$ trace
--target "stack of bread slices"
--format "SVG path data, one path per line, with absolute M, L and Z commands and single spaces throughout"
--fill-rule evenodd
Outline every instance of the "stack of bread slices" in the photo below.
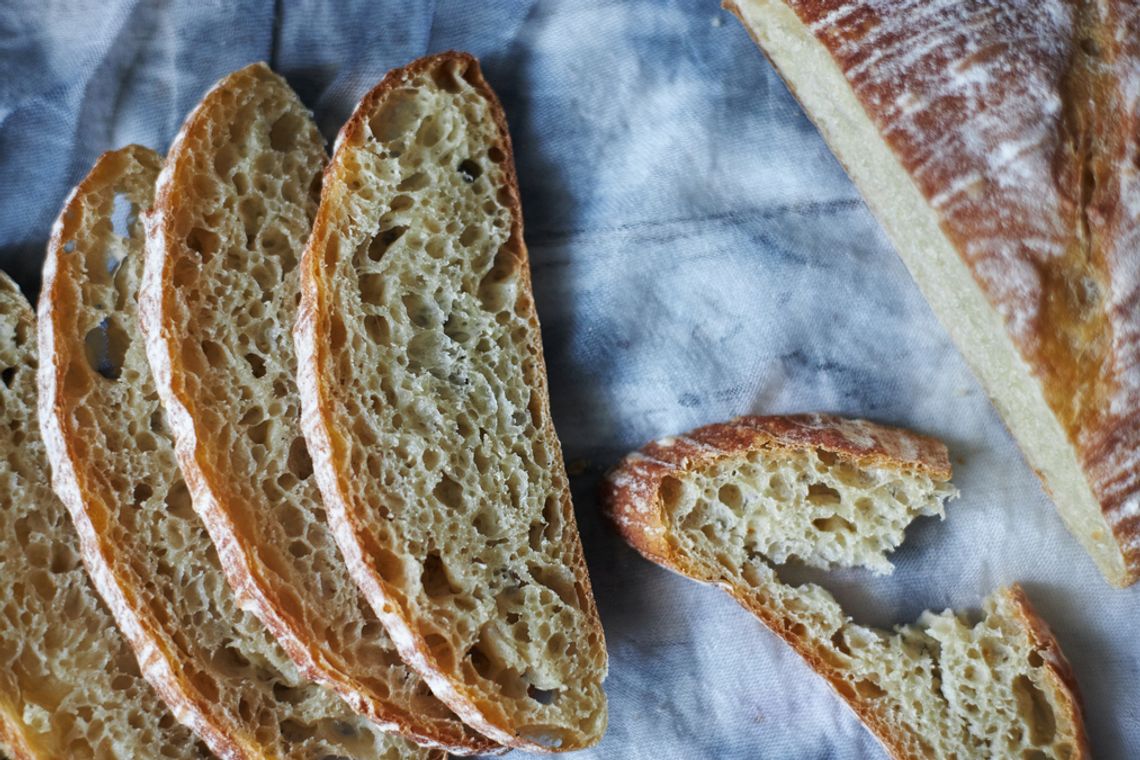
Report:
M 0 640 L 0 746 L 9 757 L 433 758 L 502 752 L 511 747 L 558 752 L 594 745 L 606 729 L 606 654 L 550 411 L 510 142 L 501 106 L 470 55 L 444 52 L 390 73 L 365 96 L 341 132 L 331 159 L 310 114 L 282 78 L 257 63 L 223 78 L 191 113 L 165 157 L 137 145 L 106 153 L 68 198 L 51 236 L 37 318 L 13 284 L 0 280 L 0 406 L 6 434 L 0 477 L 9 484 L 0 514 L 0 569 L 5 580 Z

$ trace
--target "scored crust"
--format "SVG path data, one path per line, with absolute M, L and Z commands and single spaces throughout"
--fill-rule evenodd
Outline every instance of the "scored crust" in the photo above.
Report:
M 551 421 L 537 317 L 534 310 L 528 259 L 522 237 L 522 219 L 509 135 L 499 101 L 482 77 L 474 57 L 459 53 L 446 53 L 421 59 L 391 73 L 363 99 L 339 135 L 323 188 L 321 204 L 302 263 L 302 301 L 295 331 L 303 412 L 303 426 L 331 523 L 352 574 L 387 627 L 404 659 L 423 675 L 435 693 L 468 723 L 502 744 L 537 751 L 570 750 L 598 742 L 605 725 L 604 695 L 600 686 L 606 670 L 604 640 L 575 523 L 558 440 Z M 532 359 L 524 378 L 533 393 L 531 411 L 540 421 L 540 433 L 550 450 L 550 470 L 559 486 L 554 496 L 566 565 L 573 577 L 573 594 L 587 629 L 581 641 L 574 642 L 580 657 L 588 658 L 590 679 L 576 696 L 590 704 L 592 728 L 576 734 L 550 718 L 550 735 L 538 730 L 522 731 L 506 714 L 509 702 L 497 703 L 467 683 L 458 664 L 445 664 L 409 613 L 409 598 L 391 580 L 395 555 L 372 535 L 369 527 L 380 517 L 363 509 L 353 481 L 361 476 L 349 467 L 353 433 L 342 420 L 340 364 L 344 363 L 344 323 L 338 313 L 333 277 L 346 244 L 337 236 L 361 233 L 353 216 L 369 201 L 358 201 L 353 192 L 370 193 L 370 189 L 348 181 L 345 165 L 376 128 L 385 128 L 372 120 L 392 95 L 417 77 L 436 75 L 461 77 L 487 105 L 498 137 L 488 148 L 500 174 L 498 197 L 510 212 L 509 237 L 500 250 L 509 259 L 502 276 L 519 282 L 518 302 L 526 315 L 528 351 Z
M 766 454 L 784 455 L 793 450 L 829 451 L 860 466 L 924 472 L 937 481 L 949 480 L 950 466 L 946 448 L 935 439 L 861 420 L 848 420 L 828 415 L 798 415 L 775 417 L 746 417 L 704 427 L 685 435 L 660 439 L 627 456 L 602 482 L 602 502 L 607 515 L 626 542 L 650 561 L 697 581 L 718 585 L 785 641 L 823 677 L 897 760 L 919 760 L 928 751 L 876 710 L 851 685 L 831 652 L 805 638 L 802 622 L 784 616 L 760 586 L 742 584 L 723 575 L 718 565 L 688 552 L 675 535 L 680 527 L 671 523 L 662 490 L 664 481 L 684 479 L 685 475 L 713 468 L 718 462 Z M 1045 667 L 1042 675 L 1054 705 L 1064 712 L 1062 723 L 1072 732 L 1068 738 L 1074 749 L 1073 758 L 1088 758 L 1089 753 L 1075 677 L 1049 627 L 1034 611 L 1019 584 L 998 591 L 987 604 L 1009 606 Z
M 267 625 L 305 676 L 324 683 L 375 724 L 427 746 L 440 747 L 457 754 L 494 752 L 499 746 L 463 725 L 403 662 L 344 569 L 333 539 L 323 522 L 320 495 L 296 446 L 302 443 L 296 394 L 291 327 L 276 320 L 291 318 L 298 290 L 297 271 L 292 266 L 308 233 L 317 200 L 312 194 L 325 162 L 322 139 L 289 86 L 263 63 L 255 63 L 220 80 L 188 117 L 168 155 L 148 222 L 147 264 L 140 292 L 140 318 L 152 371 L 171 422 L 182 471 L 239 601 Z M 252 224 L 242 216 L 239 183 L 255 186 L 277 180 L 292 187 Z M 267 438 L 265 460 L 259 460 L 249 437 L 271 417 L 274 426 Z M 237 158 L 226 171 L 218 171 L 219 161 L 235 149 L 261 151 L 249 163 Z M 217 250 L 196 250 L 189 241 L 198 229 L 218 238 Z M 237 329 L 233 321 L 250 311 L 248 301 L 263 301 L 260 317 Z M 207 342 L 228 358 L 221 364 L 205 355 Z M 243 371 L 245 352 L 256 354 L 256 370 Z M 250 135 L 238 137 L 233 125 L 248 124 Z M 261 165 L 282 156 L 283 166 L 271 170 Z M 222 136 L 215 135 L 219 125 L 232 125 Z M 273 494 L 283 477 L 286 491 Z
M 420 749 L 386 733 L 356 715 L 332 693 L 301 679 L 260 623 L 237 606 L 177 472 L 172 446 L 143 355 L 135 311 L 143 241 L 140 221 L 128 219 L 121 233 L 114 218 L 120 195 L 138 212 L 149 206 L 162 158 L 147 148 L 133 146 L 105 154 L 69 198 L 54 228 L 45 266 L 40 306 L 39 417 L 53 471 L 53 487 L 70 511 L 78 531 L 82 556 L 94 583 L 135 652 L 141 672 L 170 707 L 176 718 L 199 735 L 220 758 L 255 758 L 362 753 L 384 757 L 442 758 L 441 751 Z
M 1133 4 L 1068 3 L 1058 0 L 1000 5 L 985 1 L 882 4 L 868 0 L 729 0 L 725 4 L 742 22 L 794 93 L 855 182 L 947 330 L 982 383 L 1069 527 L 1109 581 L 1124 587 L 1140 577 L 1140 289 L 1135 253 L 1140 233 L 1140 211 L 1127 200 L 1140 188 L 1135 133 L 1140 110 L 1140 10 Z

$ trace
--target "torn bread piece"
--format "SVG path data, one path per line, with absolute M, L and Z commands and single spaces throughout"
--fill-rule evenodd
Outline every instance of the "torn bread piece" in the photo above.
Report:
M 779 417 L 746 417 L 650 444 L 627 458 L 607 476 L 602 492 L 606 510 L 626 541 L 651 561 L 697 580 L 719 585 L 793 647 L 830 684 L 895 758 L 1087 758 L 1089 754 L 1074 677 L 1055 639 L 1018 586 L 999 590 L 984 602 L 984 617 L 976 622 L 954 612 L 924 613 L 916 624 L 897 627 L 893 634 L 853 623 L 826 590 L 810 582 L 796 587 L 781 581 L 776 567 L 790 560 L 819 568 L 862 567 L 885 573 L 892 569 L 885 556 L 902 542 L 906 526 L 918 516 L 942 514 L 942 502 L 954 494 L 947 450 L 937 440 L 867 422 L 819 415 Z
M 1111 583 L 1125 587 L 1140 578 L 1140 203 L 1140 142 L 1140 3 L 1040 0 L 1003 3 L 857 0 L 728 0 L 725 5 L 737 15 L 775 66 L 861 192 L 932 307 L 984 387 L 1071 531 Z
M 194 730 L 221 758 L 443 758 L 443 752 L 419 748 L 387 733 L 355 714 L 334 693 L 303 679 L 257 618 L 239 609 L 203 523 L 192 509 L 188 487 L 179 473 L 169 429 L 145 359 L 137 317 L 137 288 L 142 271 L 145 237 L 138 214 L 151 205 L 162 158 L 149 149 L 133 146 L 103 155 L 69 199 L 52 234 L 39 304 L 39 417 L 52 468 L 54 488 L 75 519 L 82 555 L 95 585 L 137 655 L 141 671 L 182 722 Z
M 15 760 L 51 760 L 68 757 L 211 758 L 206 747 L 179 723 L 140 674 L 136 658 L 83 570 L 76 534 L 66 509 L 51 490 L 47 460 L 36 417 L 36 330 L 34 313 L 14 282 L 0 273 L 0 452 L 0 610 L 4 610 L 0 627 L 0 752 Z
M 406 659 L 463 720 L 502 744 L 534 750 L 567 751 L 596 744 L 605 730 L 605 645 L 578 534 L 559 442 L 551 420 L 538 320 L 534 304 L 510 141 L 501 107 L 472 56 L 446 52 L 393 71 L 363 99 L 342 131 L 324 182 L 320 207 L 301 267 L 302 302 L 296 332 L 304 431 L 333 529 L 351 572 Z
M 241 606 L 254 612 L 276 637 L 304 675 L 328 685 L 363 716 L 416 742 L 465 754 L 494 750 L 498 745 L 464 725 L 401 659 L 386 632 L 348 574 L 328 526 L 301 430 L 292 335 L 299 293 L 297 265 L 317 208 L 321 174 L 326 161 L 323 138 L 293 90 L 263 63 L 255 63 L 222 79 L 188 118 L 167 157 L 148 222 L 148 256 L 139 298 L 140 315 L 150 366 L 172 428 L 181 469 Z

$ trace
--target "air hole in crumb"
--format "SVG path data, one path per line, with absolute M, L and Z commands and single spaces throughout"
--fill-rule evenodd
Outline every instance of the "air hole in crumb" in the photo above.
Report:
M 276 120 L 270 129 L 270 144 L 273 149 L 279 151 L 286 151 L 291 149 L 296 145 L 298 137 L 304 129 L 304 121 L 300 115 L 290 112 L 286 112 Z
M 380 261 L 384 254 L 392 244 L 402 236 L 407 230 L 407 226 L 396 226 L 381 231 L 374 237 L 369 246 L 368 251 L 368 258 L 375 262 Z
M 679 505 L 683 489 L 683 485 L 677 478 L 669 476 L 663 479 L 659 487 L 659 491 L 666 509 L 672 509 Z
M 0 372 L 0 379 L 7 388 L 11 388 L 16 372 L 16 367 L 8 367 L 1 371 Z
M 559 689 L 541 689 L 531 684 L 527 690 L 527 695 L 536 702 L 543 705 L 551 705 L 557 700 L 559 693 Z
M 98 326 L 87 333 L 84 340 L 86 356 L 89 366 L 103 378 L 114 381 L 119 379 L 127 350 L 130 344 L 130 339 L 125 331 L 113 317 L 107 317 L 102 320 Z
M 260 355 L 251 352 L 246 354 L 245 357 L 254 378 L 262 378 L 266 373 L 266 367 L 264 359 Z
M 400 89 L 393 92 L 385 99 L 380 109 L 369 119 L 369 127 L 374 139 L 383 142 L 390 142 L 396 140 L 409 131 L 419 122 L 421 115 L 421 108 L 415 89 Z
M 827 533 L 855 533 L 855 526 L 851 522 L 840 516 L 836 515 L 831 515 L 826 517 L 817 518 L 812 521 L 812 525 L 819 531 Z
M 743 496 L 739 487 L 734 484 L 730 483 L 722 486 L 718 491 L 718 500 L 735 512 L 740 512 L 743 506 Z
M 202 351 L 210 367 L 217 369 L 225 365 L 225 352 L 221 345 L 212 341 L 206 340 L 201 343 Z
M 448 64 L 437 68 L 432 71 L 432 79 L 436 86 L 445 91 L 453 94 L 457 93 L 461 90 L 461 86 L 458 80 L 457 73 L 453 65 Z
M 880 698 L 886 694 L 885 690 L 869 679 L 862 679 L 855 684 L 855 690 L 862 698 L 871 699 L 875 699 Z
M 369 273 L 360 275 L 358 280 L 360 297 L 364 303 L 374 306 L 382 306 L 386 290 L 384 274 Z
M 838 459 L 837 455 L 833 452 L 817 448 L 816 453 L 819 459 L 824 465 L 829 467 L 835 465 Z
M 393 198 L 389 205 L 390 210 L 394 212 L 407 210 L 413 207 L 414 203 L 412 197 L 405 194 L 400 194 Z
M 153 490 L 149 484 L 145 483 L 137 483 L 134 487 L 132 494 L 133 499 L 136 504 L 142 504 L 149 500 L 153 494 Z
M 289 471 L 300 480 L 304 481 L 310 477 L 313 471 L 313 466 L 305 441 L 303 437 L 296 437 L 291 444 L 287 460 L 287 466 Z
M 203 260 L 209 260 L 219 249 L 219 237 L 214 233 L 210 231 L 199 227 L 195 227 L 186 235 L 186 245 L 190 250 L 199 254 Z
M 370 339 L 374 342 L 380 345 L 389 345 L 391 342 L 391 334 L 389 324 L 383 316 L 379 315 L 370 315 L 365 318 L 365 329 Z
M 808 488 L 807 501 L 812 504 L 818 506 L 832 506 L 837 505 L 841 502 L 840 494 L 836 489 L 821 483 L 811 483 Z
M 487 153 L 489 159 L 494 163 L 499 164 L 506 160 L 506 155 L 503 150 L 496 146 L 492 146 Z
M 431 598 L 437 598 L 454 594 L 459 590 L 453 584 L 442 558 L 438 552 L 430 552 L 424 560 L 421 576 L 421 581 L 424 592 Z
M 1030 651 L 1028 657 L 1028 661 L 1031 667 L 1037 668 L 1043 665 L 1044 661 L 1039 651 L 1035 649 Z
M 191 498 L 187 486 L 180 480 L 170 486 L 164 500 L 167 512 L 172 515 L 184 519 L 191 519 L 194 515 Z
M 428 186 L 429 182 L 428 176 L 423 172 L 415 172 L 402 180 L 397 186 L 397 190 L 401 192 L 413 192 L 421 190 Z
M 459 243 L 464 247 L 468 247 L 480 240 L 483 236 L 483 231 L 479 225 L 472 224 L 466 227 L 460 236 Z
M 339 316 L 333 315 L 330 319 L 330 347 L 334 350 L 338 350 L 345 345 L 347 338 L 346 328 Z
M 433 494 L 442 505 L 451 510 L 457 511 L 461 509 L 463 505 L 463 489 L 461 485 L 446 474 L 442 474 L 440 480 L 433 490 Z
M 264 445 L 268 439 L 270 425 L 271 421 L 267 419 L 249 428 L 247 434 L 252 443 L 256 445 Z
M 457 169 L 463 178 L 469 185 L 482 176 L 483 171 L 478 162 L 468 158 L 459 163 Z
M 1019 715 L 1028 726 L 1032 743 L 1038 746 L 1049 745 L 1056 735 L 1056 725 L 1054 713 L 1045 694 L 1040 691 L 1026 675 L 1018 675 L 1014 681 L 1013 686 Z
M 553 592 L 566 606 L 577 609 L 579 605 L 577 589 L 573 573 L 561 565 L 545 566 L 530 563 L 527 568 L 535 582 Z
M 113 196 L 111 218 L 112 228 L 115 234 L 124 238 L 130 238 L 131 229 L 137 217 L 137 205 L 132 202 L 125 193 L 117 193 Z

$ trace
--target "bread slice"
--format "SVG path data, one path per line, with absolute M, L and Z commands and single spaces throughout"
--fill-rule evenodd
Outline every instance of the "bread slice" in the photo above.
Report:
M 363 99 L 342 131 L 322 191 L 321 204 L 302 263 L 302 303 L 296 331 L 304 430 L 331 524 L 353 575 L 406 659 L 463 720 L 503 744 L 537 750 L 572 750 L 596 743 L 604 732 L 606 652 L 573 512 L 559 443 L 552 423 L 509 137 L 500 105 L 472 56 L 448 53 L 419 60 L 390 74 Z
M 36 331 L 33 311 L 11 279 L 0 273 L 0 490 L 0 616 L 0 747 L 15 760 L 90 757 L 210 758 L 210 754 L 185 727 L 181 726 L 142 677 L 135 658 L 91 584 L 81 564 L 75 532 L 67 512 L 51 491 L 46 456 L 36 420 Z
M 902 542 L 905 528 L 916 516 L 942 514 L 942 501 L 954 494 L 946 448 L 933 439 L 867 422 L 808 415 L 787 417 L 746 417 L 653 443 L 627 458 L 606 479 L 603 496 L 607 510 L 624 538 L 648 559 L 696 580 L 720 585 L 787 642 L 826 679 L 895 758 L 1086 758 L 1088 751 L 1073 675 L 1055 640 L 1017 586 L 1001 590 L 984 602 L 984 618 L 973 624 L 962 614 L 924 612 L 918 622 L 890 633 L 854 624 L 827 591 L 812 583 L 792 587 L 779 579 L 776 567 L 790 560 L 821 568 L 862 566 L 883 573 L 892 569 L 884 555 Z
M 1050 493 L 1066 523 L 1110 582 L 1124 586 L 1140 578 L 1140 289 L 1136 239 L 1140 231 L 1140 206 L 1128 201 L 1140 192 L 1135 135 L 1140 117 L 1140 89 L 1133 85 L 1140 63 L 1140 6 L 1128 3 L 1016 3 L 1000 13 L 988 2 L 936 3 L 906 2 L 885 6 L 875 0 L 728 0 L 727 7 L 739 16 L 796 95 L 858 187 Z
M 327 524 L 302 433 L 291 333 L 299 297 L 297 264 L 315 215 L 325 155 L 323 137 L 287 83 L 259 62 L 224 78 L 189 116 L 166 160 L 149 223 L 148 259 L 140 292 L 140 316 L 152 372 L 171 424 L 181 468 L 241 606 L 254 612 L 272 631 L 304 675 L 333 687 L 353 708 L 382 726 L 421 743 L 467 754 L 495 749 L 496 744 L 465 726 L 402 661 L 388 636 L 349 576 Z
M 69 199 L 56 225 L 49 248 L 40 300 L 39 416 L 53 471 L 54 488 L 75 518 L 82 555 L 95 584 L 137 655 L 141 671 L 184 723 L 223 758 L 323 758 L 332 757 L 441 758 L 442 752 L 421 749 L 388 735 L 355 714 L 332 693 L 303 679 L 257 619 L 238 608 L 203 524 L 191 508 L 189 492 L 178 471 L 169 430 L 148 370 L 136 315 L 138 282 L 142 271 L 145 238 L 137 212 L 150 206 L 162 159 L 151 150 L 134 146 L 104 155 Z

